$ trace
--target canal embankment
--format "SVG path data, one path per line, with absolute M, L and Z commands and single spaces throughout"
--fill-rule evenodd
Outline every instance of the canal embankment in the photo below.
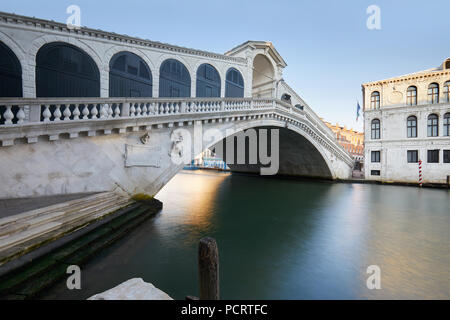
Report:
M 87 261 L 90 257 L 125 235 L 142 222 L 158 213 L 162 208 L 162 203 L 154 198 L 138 197 L 134 200 L 127 199 L 125 203 L 115 201 L 117 207 L 107 206 L 102 208 L 110 213 L 99 216 L 91 215 L 89 223 L 83 223 L 82 219 L 78 221 L 77 226 L 60 233 L 52 238 L 51 233 L 39 235 L 46 240 L 33 247 L 28 248 L 27 252 L 20 252 L 13 256 L 9 256 L 7 261 L 0 266 L 0 299 L 27 299 L 36 297 L 41 292 L 66 275 L 67 267 L 71 265 L 80 265 Z M 68 215 L 82 216 L 79 206 L 84 202 L 81 198 L 71 202 L 73 211 Z M 50 206 L 51 210 L 42 207 L 38 212 L 46 212 L 53 217 L 58 208 L 64 207 L 64 203 Z M 111 195 L 103 195 L 103 200 L 115 198 Z M 93 197 L 100 202 L 99 207 L 104 205 L 100 199 Z M 39 215 L 30 215 L 36 220 Z M 45 220 L 46 213 L 40 217 Z M 3 255 L 3 262 L 7 258 Z

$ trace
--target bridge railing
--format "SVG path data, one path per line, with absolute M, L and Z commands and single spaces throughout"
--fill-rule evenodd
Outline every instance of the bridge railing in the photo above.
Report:
M 0 103 L 0 126 L 19 125 L 32 122 L 48 122 L 107 119 L 120 118 L 148 117 L 152 116 L 199 113 L 229 112 L 273 108 L 280 104 L 282 108 L 289 109 L 283 102 L 272 99 L 230 98 L 117 98 L 66 98 L 30 99 L 26 98 L 20 99 L 9 99 L 1 98 Z

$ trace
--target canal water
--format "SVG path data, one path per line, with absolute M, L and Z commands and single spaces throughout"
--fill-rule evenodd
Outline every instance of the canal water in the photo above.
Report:
M 197 278 L 197 245 L 200 237 L 211 236 L 217 239 L 220 257 L 221 299 L 450 299 L 450 191 L 411 187 L 288 180 L 205 171 L 190 171 L 178 174 L 157 196 L 164 204 L 164 209 L 158 216 L 143 223 L 140 227 L 99 254 L 82 267 L 82 289 L 70 291 L 62 281 L 43 295 L 43 299 L 84 299 L 113 287 L 133 277 L 140 277 L 166 292 L 175 299 L 183 299 L 188 295 L 198 295 Z M 379 266 L 381 273 L 381 289 L 368 290 L 366 283 L 368 277 L 367 268 L 372 265 Z

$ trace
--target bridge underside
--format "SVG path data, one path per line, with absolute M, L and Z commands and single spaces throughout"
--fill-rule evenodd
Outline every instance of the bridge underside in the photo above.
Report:
M 258 145 L 257 154 L 260 155 L 259 144 L 260 130 L 265 129 L 269 132 L 272 130 L 279 130 L 279 163 L 277 175 L 282 176 L 289 176 L 310 177 L 326 179 L 332 179 L 333 177 L 327 164 L 323 157 L 313 144 L 303 136 L 289 129 L 276 127 L 267 126 L 254 128 L 257 133 L 258 141 Z M 250 152 L 249 139 L 246 139 L 245 152 L 246 156 L 244 164 L 237 164 L 238 143 L 234 143 L 234 152 L 235 158 L 231 161 L 226 156 L 226 143 L 223 141 L 213 147 L 213 150 L 222 145 L 224 155 L 223 158 L 233 173 L 235 172 L 260 174 L 261 168 L 271 166 L 262 164 L 259 157 L 256 164 L 250 164 L 249 156 Z M 269 151 L 270 149 L 270 139 L 267 139 L 269 143 Z M 274 155 L 269 152 L 270 157 Z

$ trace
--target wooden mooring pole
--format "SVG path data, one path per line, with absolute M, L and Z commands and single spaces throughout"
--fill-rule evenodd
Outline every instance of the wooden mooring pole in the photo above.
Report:
M 215 239 L 208 237 L 206 237 L 201 239 L 199 243 L 198 254 L 199 280 L 199 288 L 200 300 L 219 300 L 219 262 L 218 249 L 217 244 Z

